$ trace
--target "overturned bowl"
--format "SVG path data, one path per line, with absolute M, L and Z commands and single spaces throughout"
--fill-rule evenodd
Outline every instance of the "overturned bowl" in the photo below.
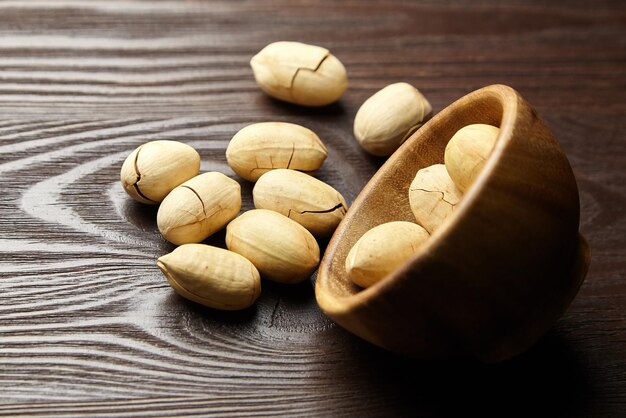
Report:
M 330 241 L 319 269 L 315 288 L 317 301 L 324 313 L 347 330 L 380 347 L 415 358 L 437 358 L 455 356 L 474 356 L 486 362 L 498 362 L 523 352 L 552 327 L 574 298 L 586 274 L 590 259 L 590 248 L 579 233 L 579 196 L 574 176 L 568 161 L 553 135 L 531 106 L 512 87 L 492 85 L 470 93 L 443 110 L 408 139 L 375 174 L 356 199 Z M 445 223 L 438 228 L 414 257 L 393 273 L 369 288 L 361 289 L 350 281 L 344 269 L 345 258 L 356 241 L 371 228 L 382 223 L 399 220 L 416 222 L 409 204 L 409 186 L 418 170 L 434 164 L 443 164 L 445 146 L 456 131 L 468 124 L 483 123 L 500 127 L 500 133 L 484 168 Z

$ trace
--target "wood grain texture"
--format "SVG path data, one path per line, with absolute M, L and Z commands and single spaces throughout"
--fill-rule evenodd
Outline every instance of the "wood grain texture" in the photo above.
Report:
M 623 1 L 459 0 L 454 2 L 420 1 L 221 1 L 209 2 L 89 1 L 0 1 L 0 385 L 0 415 L 125 416 L 221 415 L 346 416 L 436 416 L 498 413 L 520 415 L 623 416 L 626 409 L 626 170 L 626 8 Z M 118 182 L 119 168 L 126 155 L 139 144 L 152 139 L 178 139 L 199 149 L 203 170 L 217 170 L 234 176 L 225 163 L 224 149 L 232 135 L 248 123 L 275 120 L 302 124 L 314 130 L 329 147 L 329 158 L 318 174 L 351 201 L 383 161 L 364 154 L 352 136 L 352 122 L 359 105 L 379 87 L 402 80 L 417 86 L 438 111 L 470 91 L 495 82 L 513 86 L 545 117 L 571 162 L 580 189 L 581 229 L 594 251 L 590 271 L 578 297 L 551 333 L 526 354 L 500 365 L 408 361 L 375 348 L 335 326 L 315 305 L 312 281 L 291 288 L 265 282 L 257 307 L 238 313 L 222 313 L 182 300 L 169 288 L 155 265 L 156 258 L 173 248 L 158 235 L 154 209 L 128 200 Z M 346 65 L 351 87 L 339 103 L 320 109 L 305 109 L 271 100 L 257 89 L 247 61 L 263 46 L 275 40 L 297 40 L 326 46 Z M 242 181 L 244 211 L 252 207 L 251 184 Z M 208 241 L 222 243 L 222 232 Z

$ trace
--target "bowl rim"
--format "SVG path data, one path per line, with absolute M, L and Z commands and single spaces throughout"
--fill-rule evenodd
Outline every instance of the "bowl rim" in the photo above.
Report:
M 471 92 L 460 98 L 442 110 L 408 138 L 388 159 L 371 178 L 355 199 L 348 211 L 364 202 L 370 191 L 379 185 L 389 170 L 399 161 L 409 156 L 414 144 L 429 136 L 432 129 L 452 117 L 460 108 L 471 107 L 474 103 L 488 99 L 494 99 L 501 105 L 500 130 L 494 146 L 482 170 L 472 185 L 466 192 L 451 216 L 431 234 L 431 236 L 418 251 L 399 268 L 378 282 L 351 295 L 338 295 L 330 291 L 323 283 L 335 276 L 331 272 L 330 265 L 342 237 L 350 224 L 350 218 L 347 213 L 330 240 L 321 262 L 316 279 L 315 292 L 318 304 L 325 313 L 334 316 L 341 316 L 349 313 L 359 306 L 364 305 L 382 295 L 389 288 L 395 285 L 397 281 L 408 269 L 424 260 L 426 255 L 440 244 L 455 229 L 463 215 L 479 196 L 512 138 L 518 114 L 519 94 L 511 87 L 500 84 L 493 84 Z M 339 267 L 343 270 L 343 265 Z

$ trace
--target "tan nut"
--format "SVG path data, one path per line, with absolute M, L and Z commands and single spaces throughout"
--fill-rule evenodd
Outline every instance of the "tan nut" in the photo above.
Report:
M 430 234 L 450 216 L 462 197 L 462 193 L 458 189 L 452 180 L 443 164 L 437 164 L 419 170 L 416 175 L 410 186 L 409 195 L 409 200 L 410 206 L 418 224 L 422 225 Z
M 425 229 L 415 223 L 399 221 L 380 224 L 366 232 L 355 244 L 349 252 L 345 262 L 346 271 L 351 280 L 356 284 L 362 287 L 368 287 L 376 283 L 398 268 L 416 253 L 421 245 L 428 239 L 429 235 Z
M 200 167 L 200 157 L 196 150 L 190 146 L 180 142 L 167 140 L 158 140 L 145 143 L 137 148 L 127 157 L 122 166 L 120 174 L 120 180 L 124 189 L 133 199 L 146 204 L 157 204 L 163 200 L 170 191 L 185 181 L 197 175 Z
M 247 308 L 255 302 L 260 294 L 261 286 L 259 273 L 250 261 L 238 254 L 227 250 L 202 244 L 186 244 L 177 248 L 172 252 L 159 258 L 157 264 L 165 276 L 171 287 L 180 295 L 190 300 L 212 308 L 224 310 L 235 310 Z
M 327 156 L 328 151 L 318 136 L 311 130 L 296 124 L 280 122 L 266 122 L 249 125 L 240 130 L 231 140 L 226 151 L 226 156 L 229 166 L 241 177 L 250 181 L 255 181 L 263 174 L 268 171 L 279 168 L 287 168 L 307 172 L 312 172 L 320 168 Z
M 464 193 L 470 187 L 481 171 L 494 145 L 499 134 L 499 128 L 490 125 L 482 124 L 472 124 L 462 128 L 455 133 L 446 146 L 444 159 L 446 167 L 452 179 L 460 190 Z
M 320 254 L 319 247 L 314 237 L 301 225 L 285 216 L 273 211 L 261 209 L 257 209 L 246 212 L 227 225 L 226 244 L 229 249 L 240 254 L 250 260 L 264 277 L 282 283 L 297 283 L 309 278 L 318 266 Z
M 277 99 L 305 106 L 321 106 L 329 104 L 339 99 L 348 87 L 347 73 L 342 63 L 326 49 L 321 47 L 297 42 L 283 42 L 270 43 L 251 59 L 250 63 L 257 83 L 264 92 Z
M 278 169 L 267 172 L 259 178 L 253 190 L 254 205 L 258 209 L 269 209 L 282 214 L 302 225 L 315 236 L 323 237 L 331 235 L 345 214 L 347 209 L 346 201 L 340 193 L 331 186 L 307 174 L 292 170 Z
M 432 110 L 431 105 L 419 91 L 408 83 L 401 82 L 389 85 L 376 93 L 366 100 L 359 109 L 354 120 L 354 135 L 361 146 L 369 153 L 379 156 L 389 156 L 430 117 Z
M 163 201 L 157 213 L 157 225 L 162 235 L 170 242 L 177 245 L 200 242 L 223 227 L 230 221 L 236 217 L 241 208 L 241 193 L 239 184 L 223 174 L 218 172 L 208 172 L 197 176 L 187 181 L 173 190 Z

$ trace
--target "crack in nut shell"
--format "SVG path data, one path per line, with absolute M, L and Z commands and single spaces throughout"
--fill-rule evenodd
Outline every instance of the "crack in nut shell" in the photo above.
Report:
M 120 171 L 120 180 L 124 189 L 133 199 L 146 204 L 157 204 L 163 200 L 169 192 L 182 183 L 197 175 L 200 168 L 200 157 L 197 151 L 190 146 L 180 142 L 167 140 L 159 140 L 145 143 L 134 150 L 125 160 Z
M 305 106 L 323 106 L 334 102 L 340 98 L 348 87 L 347 73 L 342 63 L 326 49 L 318 46 L 295 42 L 286 42 L 282 41 L 269 44 L 253 57 L 250 62 L 257 84 L 267 94 L 277 99 Z
M 157 225 L 162 235 L 170 242 L 177 245 L 200 242 L 223 227 L 236 217 L 241 208 L 241 192 L 240 185 L 234 180 L 219 172 L 207 172 L 199 175 L 187 181 L 173 190 L 162 202 L 157 213 Z
M 296 124 L 281 122 L 263 122 L 246 126 L 234 135 L 229 144 L 226 151 L 226 156 L 229 166 L 241 177 L 250 181 L 255 181 L 263 174 L 273 169 L 284 168 L 307 172 L 312 172 L 320 168 L 328 155 L 328 151 L 318 136 L 312 130 Z
M 292 170 L 282 169 L 278 169 L 267 172 L 259 178 L 253 190 L 254 205 L 258 209 L 268 209 L 280 213 L 297 222 L 303 226 L 316 237 L 323 237 L 330 236 L 344 216 L 347 210 L 347 203 L 341 194 L 331 186 L 307 174 Z
M 458 189 L 450 177 L 446 168 L 443 164 L 437 164 L 422 169 L 418 171 L 409 188 L 409 204 L 418 224 L 422 226 L 431 234 L 452 214 L 456 206 L 462 198 L 462 194 Z

